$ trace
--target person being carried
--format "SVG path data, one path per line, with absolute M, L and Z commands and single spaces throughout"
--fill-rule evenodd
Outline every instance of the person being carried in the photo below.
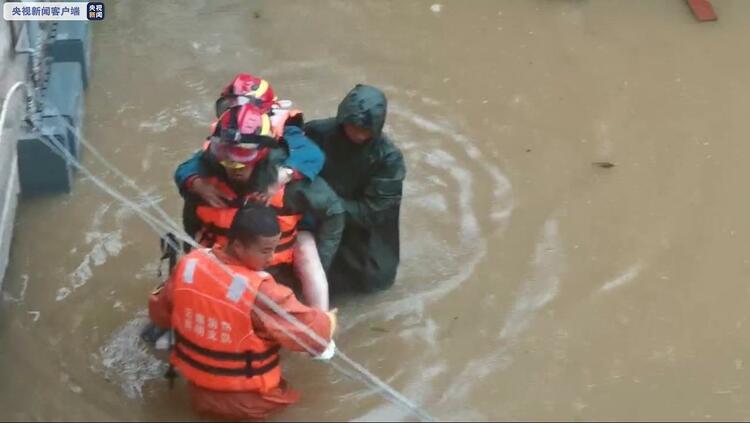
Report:
M 228 110 L 234 107 L 249 104 L 255 106 L 260 112 L 268 115 L 270 119 L 271 131 L 275 138 L 286 144 L 289 154 L 277 164 L 280 168 L 284 168 L 292 173 L 294 177 L 305 177 L 312 180 L 319 174 L 324 162 L 324 157 L 319 147 L 303 134 L 302 128 L 304 123 L 304 117 L 302 111 L 292 108 L 292 102 L 288 100 L 279 100 L 269 82 L 259 77 L 246 73 L 240 73 L 228 84 L 224 87 L 215 103 L 216 116 L 217 120 Z
M 178 167 L 175 180 L 185 201 L 183 219 L 186 230 L 205 246 L 226 242 L 225 234 L 237 208 L 250 201 L 264 201 L 277 210 L 282 231 L 282 237 L 269 270 L 280 283 L 300 288 L 307 303 L 324 310 L 328 308 L 328 288 L 325 272 L 338 248 L 344 224 L 343 207 L 338 197 L 322 178 L 295 177 L 293 172 L 278 165 L 290 157 L 289 147 L 272 137 L 269 115 L 260 112 L 254 104 L 245 104 L 225 110 L 216 125 L 210 140 L 203 149 Z M 304 214 L 312 215 L 318 222 L 314 236 L 306 232 L 300 232 L 298 226 Z
M 336 314 L 309 307 L 299 303 L 290 289 L 277 283 L 271 275 L 262 270 L 270 264 L 281 235 L 280 227 L 274 210 L 267 206 L 252 204 L 237 211 L 227 233 L 227 243 L 210 249 L 195 249 L 180 260 L 165 285 L 153 293 L 149 302 L 149 315 L 158 327 L 174 329 L 174 344 L 170 359 L 170 371 L 175 369 L 187 380 L 192 406 L 203 417 L 236 420 L 260 420 L 299 400 L 299 394 L 288 387 L 282 376 L 279 353 L 280 348 L 311 353 L 318 358 L 330 360 L 336 348 L 332 338 L 336 328 Z M 280 315 L 270 304 L 275 305 L 299 321 L 296 325 Z

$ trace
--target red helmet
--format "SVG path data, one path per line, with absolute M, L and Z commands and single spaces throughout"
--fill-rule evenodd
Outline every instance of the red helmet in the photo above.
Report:
M 272 137 L 270 116 L 268 114 L 260 110 L 253 105 L 248 104 L 229 108 L 219 119 L 219 126 L 224 134 L 231 129 L 235 130 L 233 137 L 238 138 L 234 141 L 240 142 L 239 137 L 241 135 Z M 224 135 L 223 139 L 228 138 Z
M 264 113 L 268 113 L 276 100 L 276 96 L 270 84 L 264 79 L 245 73 L 240 73 L 224 88 L 219 99 L 216 101 L 217 116 L 221 115 L 228 107 L 239 106 L 247 104 L 252 104 Z
M 211 142 L 209 148 L 210 152 L 222 166 L 235 169 L 240 168 L 257 163 L 268 155 L 269 148 L 256 148 L 239 145 L 235 145 L 219 142 Z
M 247 105 L 233 107 L 224 112 L 214 125 L 213 132 L 210 138 L 210 149 L 214 156 L 221 162 L 227 162 L 245 164 L 251 164 L 265 157 L 270 147 L 274 147 L 278 142 L 272 137 L 271 122 L 268 114 L 262 112 L 252 105 Z

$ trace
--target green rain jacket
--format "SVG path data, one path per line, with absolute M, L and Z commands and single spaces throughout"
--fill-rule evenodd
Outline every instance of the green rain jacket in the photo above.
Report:
M 326 155 L 325 165 L 320 175 L 325 179 L 342 200 L 345 209 L 346 223 L 340 246 L 329 272 L 329 280 L 333 290 L 349 287 L 369 292 L 386 289 L 394 283 L 400 258 L 399 243 L 399 217 L 403 182 L 406 171 L 403 157 L 399 149 L 382 133 L 387 111 L 387 101 L 383 92 L 374 87 L 358 84 L 345 98 L 339 106 L 336 118 L 312 121 L 305 125 L 306 135 L 319 145 Z M 373 134 L 372 140 L 360 146 L 348 140 L 341 128 L 343 123 L 351 123 L 370 129 Z

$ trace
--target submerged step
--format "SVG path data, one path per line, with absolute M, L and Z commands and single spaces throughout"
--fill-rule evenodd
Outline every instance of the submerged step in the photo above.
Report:
M 72 189 L 73 172 L 70 163 L 62 157 L 59 149 L 71 150 L 70 140 L 65 127 L 65 117 L 43 117 L 40 131 L 32 131 L 22 134 L 18 141 L 17 148 L 21 190 L 24 196 L 32 196 L 56 193 L 69 193 Z

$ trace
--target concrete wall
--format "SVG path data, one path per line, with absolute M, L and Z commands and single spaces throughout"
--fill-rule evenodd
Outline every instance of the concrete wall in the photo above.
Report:
M 21 93 L 15 93 L 12 98 L 0 140 L 0 290 L 9 258 L 14 221 L 18 200 L 19 187 L 15 140 L 17 139 L 19 123 L 25 109 L 24 100 L 25 96 Z M 0 24 L 0 104 L 5 97 L 9 88 L 17 81 L 27 81 L 26 73 L 28 60 L 27 54 L 13 54 L 11 23 L 3 20 Z

